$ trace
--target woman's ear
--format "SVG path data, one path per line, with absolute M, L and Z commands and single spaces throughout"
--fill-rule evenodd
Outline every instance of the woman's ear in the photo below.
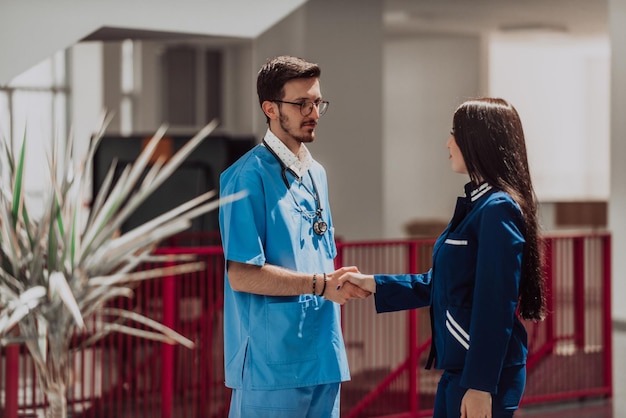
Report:
M 264 101 L 261 106 L 266 116 L 270 119 L 275 120 L 279 118 L 279 114 L 277 109 L 277 105 L 275 102 L 269 101 Z

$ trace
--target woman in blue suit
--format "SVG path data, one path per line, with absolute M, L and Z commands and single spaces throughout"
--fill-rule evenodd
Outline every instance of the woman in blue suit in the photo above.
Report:
M 542 320 L 545 314 L 545 303 L 541 245 L 538 229 L 536 200 L 529 171 L 522 124 L 515 108 L 500 98 L 481 98 L 464 102 L 454 113 L 452 133 L 447 142 L 452 171 L 469 175 L 470 182 L 465 185 L 465 196 L 458 198 L 453 218 L 434 246 L 432 269 L 426 273 L 398 275 L 347 273 L 341 277 L 340 282 L 350 281 L 375 294 L 375 304 L 378 313 L 430 306 L 433 342 L 427 368 L 434 364 L 436 368 L 444 370 L 438 386 L 434 410 L 434 418 L 512 417 L 520 402 L 526 379 L 527 334 L 519 318 L 530 320 Z

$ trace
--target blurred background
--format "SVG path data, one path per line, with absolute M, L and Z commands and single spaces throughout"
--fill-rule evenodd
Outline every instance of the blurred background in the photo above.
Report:
M 546 232 L 578 230 L 610 231 L 612 237 L 613 319 L 615 328 L 626 330 L 626 307 L 617 297 L 626 293 L 626 260 L 618 255 L 626 252 L 626 165 L 626 118 L 626 1 L 620 0 L 275 0 L 260 2 L 250 0 L 108 1 L 56 0 L 0 0 L 0 135 L 17 146 L 25 135 L 28 140 L 27 198 L 35 206 L 45 193 L 45 151 L 72 134 L 79 148 L 86 149 L 104 109 L 115 115 L 97 156 L 92 179 L 95 191 L 113 158 L 129 163 L 140 150 L 142 142 L 166 122 L 169 153 L 215 117 L 221 124 L 169 186 L 162 199 L 147 205 L 154 209 L 217 186 L 220 172 L 261 138 L 266 128 L 255 90 L 256 72 L 268 57 L 290 53 L 321 64 L 322 94 L 332 104 L 318 127 L 312 155 L 327 168 L 336 235 L 347 241 L 435 236 L 449 218 L 466 178 L 450 172 L 446 145 L 454 109 L 468 98 L 487 95 L 504 97 L 517 108 L 524 124 L 533 178 L 540 204 L 541 221 Z M 212 214 L 193 225 L 196 231 L 214 231 L 218 227 Z M 615 386 L 615 394 L 626 393 L 626 387 Z

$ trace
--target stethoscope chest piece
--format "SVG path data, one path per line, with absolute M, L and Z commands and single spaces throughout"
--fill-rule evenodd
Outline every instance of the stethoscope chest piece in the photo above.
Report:
M 313 228 L 314 232 L 318 235 L 322 235 L 327 231 L 328 227 L 327 223 L 322 220 L 318 220 L 313 223 Z

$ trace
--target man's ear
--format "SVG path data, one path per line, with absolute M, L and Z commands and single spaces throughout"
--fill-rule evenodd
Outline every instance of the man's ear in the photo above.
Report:
M 262 109 L 267 117 L 273 120 L 277 120 L 279 117 L 278 109 L 278 105 L 274 102 L 270 101 L 264 101 L 262 104 Z

